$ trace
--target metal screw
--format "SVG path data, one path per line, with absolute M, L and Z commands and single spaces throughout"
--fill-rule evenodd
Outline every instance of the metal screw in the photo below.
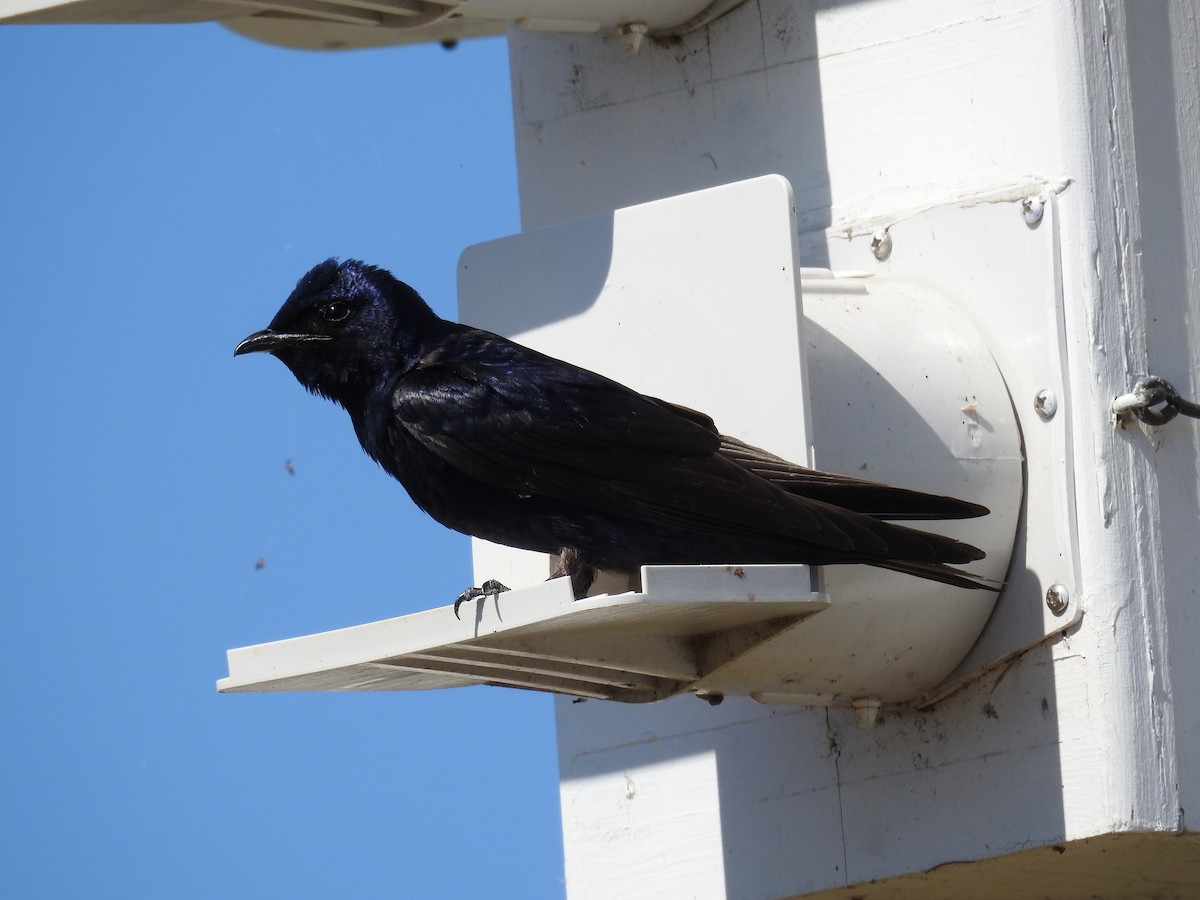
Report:
M 1025 198 L 1021 201 L 1021 206 L 1022 216 L 1027 225 L 1031 227 L 1036 226 L 1042 220 L 1044 213 L 1044 201 L 1040 196 L 1032 195 Z
M 854 698 L 851 705 L 855 712 L 857 723 L 860 728 L 871 728 L 876 724 L 881 706 L 881 700 L 877 697 Z
M 874 234 L 871 241 L 871 249 L 873 254 L 877 260 L 882 262 L 889 258 L 893 248 L 892 238 L 887 228 L 877 230 Z
M 632 54 L 637 54 L 644 38 L 648 32 L 648 27 L 646 23 L 636 22 L 632 22 L 621 25 L 617 28 L 617 32 L 623 40 L 628 51 Z
M 1069 591 L 1066 586 L 1060 583 L 1056 583 L 1051 585 L 1046 594 L 1046 603 L 1047 607 L 1052 614 L 1056 616 L 1060 616 L 1067 610 L 1070 599 Z
M 1057 410 L 1057 398 L 1055 393 L 1051 390 L 1047 389 L 1043 389 L 1036 394 L 1034 400 L 1034 408 L 1038 415 L 1044 420 L 1049 420 L 1053 418 Z

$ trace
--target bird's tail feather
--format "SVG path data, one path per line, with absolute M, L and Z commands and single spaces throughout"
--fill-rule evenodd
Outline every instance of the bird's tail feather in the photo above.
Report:
M 871 565 L 967 589 L 979 589 L 999 592 L 1004 588 L 1004 582 L 962 571 L 940 563 L 911 562 L 900 560 L 886 560 L 868 563 Z

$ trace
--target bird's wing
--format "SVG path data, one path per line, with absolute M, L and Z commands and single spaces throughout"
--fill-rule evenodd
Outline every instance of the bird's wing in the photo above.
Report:
M 891 543 L 872 521 L 829 504 L 788 494 L 719 453 L 721 439 L 707 417 L 640 394 L 596 374 L 506 343 L 464 361 L 461 354 L 434 355 L 403 376 L 392 397 L 397 422 L 446 462 L 480 482 L 518 492 L 548 496 L 588 508 L 670 526 L 753 539 L 801 541 L 836 550 L 884 555 Z M 914 531 L 913 546 L 904 548 L 915 558 L 937 559 L 940 553 Z

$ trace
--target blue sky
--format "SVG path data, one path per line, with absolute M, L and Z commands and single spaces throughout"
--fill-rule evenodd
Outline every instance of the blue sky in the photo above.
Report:
M 344 412 L 305 393 L 277 360 L 231 357 L 236 341 L 266 324 L 303 271 L 326 256 L 355 256 L 386 266 L 453 317 L 456 260 L 463 247 L 519 230 L 506 48 L 502 40 L 320 55 L 259 45 L 210 24 L 190 27 L 0 27 L 0 320 L 4 438 L 0 445 L 0 569 L 4 739 L 0 772 L 0 895 L 15 897 L 561 897 L 563 893 L 552 704 L 549 696 L 486 688 L 409 694 L 217 695 L 227 648 L 388 617 L 446 603 L 471 581 L 468 540 L 434 525 L 359 449 Z

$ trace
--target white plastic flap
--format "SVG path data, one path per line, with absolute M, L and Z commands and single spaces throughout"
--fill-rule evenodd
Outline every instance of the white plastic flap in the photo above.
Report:
M 720 430 L 803 464 L 811 459 L 803 316 L 796 248 L 797 236 L 791 187 L 783 177 L 767 176 L 618 210 L 612 213 L 476 245 L 465 250 L 459 263 L 460 320 L 600 373 L 648 394 L 712 415 Z M 547 577 L 545 555 L 520 553 L 476 540 L 474 544 L 476 584 L 492 577 L 512 586 Z

